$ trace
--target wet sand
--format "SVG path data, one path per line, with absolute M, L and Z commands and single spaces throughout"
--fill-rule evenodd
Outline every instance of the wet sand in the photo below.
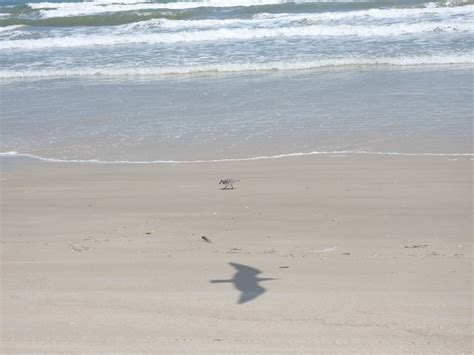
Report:
M 2 159 L 1 201 L 2 353 L 100 352 L 131 352 L 220 354 L 225 353 L 425 353 L 472 353 L 472 157 L 347 156 L 319 156 L 231 163 L 175 165 L 110 165 L 45 163 L 11 158 Z M 216 182 L 225 177 L 241 179 L 234 190 L 222 191 Z M 214 283 L 210 280 L 230 280 L 240 279 L 239 291 L 232 282 Z M 237 269 L 228 263 L 240 264 L 244 271 L 234 278 Z M 274 279 L 257 282 L 256 277 Z M 237 303 L 244 293 L 246 302 Z M 256 292 L 256 284 L 266 291 Z

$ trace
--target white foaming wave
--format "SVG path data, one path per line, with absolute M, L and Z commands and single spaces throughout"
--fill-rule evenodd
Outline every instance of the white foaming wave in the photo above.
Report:
M 474 52 L 469 54 L 459 55 L 429 56 L 367 58 L 328 59 L 301 61 L 285 61 L 258 63 L 220 64 L 214 64 L 190 66 L 180 66 L 140 68 L 132 67 L 102 68 L 88 68 L 24 71 L 10 71 L 8 70 L 0 71 L 0 78 L 5 79 L 40 78 L 69 77 L 108 76 L 112 77 L 135 76 L 143 76 L 147 77 L 154 76 L 202 74 L 252 72 L 282 71 L 308 70 L 329 67 L 358 66 L 388 65 L 395 66 L 438 65 L 474 64 Z
M 157 19 L 151 19 L 149 20 L 141 21 L 123 25 L 115 26 L 120 30 L 128 31 L 133 30 L 151 29 L 155 28 L 176 30 L 181 29 L 221 28 L 224 26 L 241 25 L 239 26 L 248 25 L 253 25 L 269 23 L 273 23 L 275 21 L 270 19 L 261 21 L 252 19 L 223 19 L 219 20 L 215 19 L 195 20 L 179 20 Z
M 8 26 L 0 27 L 0 33 L 5 32 L 13 31 L 19 28 L 25 27 L 25 25 L 12 25 Z
M 296 3 L 300 3 L 300 1 L 287 0 L 214 0 L 192 1 L 180 1 L 158 2 L 151 0 L 93 0 L 91 1 L 69 2 L 44 2 L 30 3 L 26 4 L 31 8 L 36 9 L 52 9 L 76 7 L 87 6 L 122 5 L 147 4 L 162 6 L 166 8 L 185 7 L 202 7 L 206 6 L 213 7 L 219 6 L 220 7 L 248 6 L 266 4 Z M 320 2 L 316 0 L 309 0 L 307 1 L 301 1 L 302 2 Z
M 461 15 L 474 15 L 474 5 L 465 5 L 467 6 L 451 7 L 410 8 L 380 9 L 374 9 L 340 12 L 307 13 L 295 14 L 284 13 L 278 14 L 264 13 L 258 14 L 253 17 L 256 19 L 290 19 L 294 20 L 327 21 L 337 20 L 358 19 L 364 18 L 367 19 L 401 19 L 425 16 L 440 16 L 444 18 Z
M 325 2 L 320 0 L 224 0 L 186 1 L 159 3 L 149 1 L 129 0 L 119 0 L 115 2 L 106 0 L 99 0 L 97 1 L 52 3 L 54 2 L 28 3 L 29 8 L 40 10 L 42 17 L 62 17 L 84 15 L 89 15 L 107 12 L 134 11 L 139 10 L 182 10 L 206 7 L 216 7 L 220 8 L 231 7 L 249 7 L 263 5 L 275 5 L 287 3 L 312 3 Z
M 118 29 L 127 31 L 132 30 L 152 29 L 154 28 L 176 30 L 184 29 L 219 28 L 236 25 L 242 26 L 249 25 L 266 25 L 279 24 L 273 19 L 224 19 L 186 20 L 152 19 L 148 20 L 117 26 Z
M 94 164 L 135 164 L 139 165 L 150 164 L 188 164 L 211 163 L 215 163 L 238 162 L 247 161 L 268 160 L 285 158 L 298 157 L 317 155 L 332 155 L 336 156 L 343 155 L 371 155 L 394 156 L 404 156 L 417 157 L 421 156 L 436 157 L 473 157 L 474 153 L 414 153 L 392 152 L 369 151 L 361 150 L 347 150 L 343 151 L 316 151 L 288 153 L 281 154 L 239 158 L 230 158 L 199 160 L 114 160 L 86 159 L 73 159 L 51 158 L 44 157 L 26 153 L 19 153 L 14 151 L 4 152 L 0 153 L 0 157 L 15 157 L 26 158 L 54 163 L 71 163 Z
M 184 31 L 173 33 L 142 33 L 113 35 L 80 35 L 74 36 L 52 37 L 37 39 L 9 40 L 0 42 L 0 49 L 25 49 L 29 50 L 49 48 L 69 48 L 93 46 L 104 46 L 138 44 L 166 44 L 190 42 L 199 42 L 233 40 L 252 40 L 264 38 L 301 37 L 325 37 L 353 36 L 364 37 L 392 36 L 420 34 L 430 32 L 473 32 L 474 28 L 471 20 L 462 22 L 454 22 L 434 23 L 430 22 L 409 24 L 394 24 L 385 26 L 373 25 L 360 26 L 346 25 L 333 26 L 317 25 L 301 27 L 265 28 L 224 28 L 220 29 Z
M 35 3 L 29 3 L 28 6 L 33 9 L 39 10 L 43 17 L 63 17 L 85 15 L 90 15 L 109 12 L 133 11 L 142 10 L 182 10 L 203 7 L 230 7 L 243 6 L 247 7 L 259 5 L 275 5 L 285 3 L 313 3 L 322 2 L 316 0 L 296 1 L 274 0 L 225 0 L 195 1 L 159 3 L 143 0 L 96 0 L 98 1 L 53 3 L 49 2 Z M 441 7 L 411 8 L 393 9 L 375 9 L 355 11 L 321 14 L 328 19 L 340 19 L 355 17 L 393 18 L 407 16 L 416 16 L 426 14 L 451 15 L 456 14 L 468 14 L 472 5 L 470 5 L 456 7 L 447 6 Z
M 76 8 L 79 9 L 83 7 L 87 8 L 93 6 L 99 7 L 103 6 L 112 5 L 118 5 L 153 4 L 153 0 L 94 0 L 90 1 L 68 2 L 45 2 L 27 3 L 26 5 L 32 9 L 55 9 L 68 8 L 72 9 Z
M 250 19 L 216 19 L 194 20 L 180 20 L 154 19 L 118 26 L 128 30 L 133 29 L 146 29 L 156 27 L 166 29 L 210 28 L 215 27 L 220 28 L 224 26 L 240 25 L 263 26 L 278 26 L 291 24 L 297 22 L 304 22 L 306 25 L 311 22 L 335 21 L 339 20 L 358 19 L 404 19 L 408 17 L 418 17 L 430 15 L 439 15 L 446 19 L 451 16 L 466 15 L 474 15 L 474 5 L 451 8 L 425 8 L 403 9 L 375 9 L 344 12 L 304 13 L 295 14 L 289 13 L 276 14 L 264 13 L 255 15 Z

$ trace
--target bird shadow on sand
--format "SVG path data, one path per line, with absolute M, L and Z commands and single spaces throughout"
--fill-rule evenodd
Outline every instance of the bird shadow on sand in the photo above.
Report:
M 210 283 L 233 283 L 235 288 L 240 291 L 240 296 L 237 303 L 242 304 L 251 301 L 265 293 L 266 289 L 260 286 L 258 282 L 272 280 L 277 280 L 273 278 L 260 278 L 256 276 L 263 272 L 255 268 L 248 266 L 240 264 L 234 263 L 228 263 L 237 270 L 232 279 L 222 280 L 211 280 Z

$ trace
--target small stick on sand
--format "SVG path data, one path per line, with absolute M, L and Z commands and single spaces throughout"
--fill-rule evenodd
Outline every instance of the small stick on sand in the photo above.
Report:
M 205 236 L 202 236 L 201 239 L 207 243 L 211 243 L 211 240 Z
M 404 248 L 425 248 L 429 245 L 427 244 L 421 244 L 423 245 L 418 245 L 404 246 Z

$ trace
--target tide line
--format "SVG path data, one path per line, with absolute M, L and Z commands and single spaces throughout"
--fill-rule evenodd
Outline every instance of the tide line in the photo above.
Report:
M 153 160 L 149 161 L 143 160 L 109 160 L 87 159 L 72 159 L 52 158 L 44 157 L 26 153 L 20 153 L 13 151 L 0 153 L 0 157 L 11 158 L 26 158 L 53 163 L 70 163 L 93 164 L 114 164 L 118 165 L 129 164 L 135 164 L 139 165 L 150 164 L 188 164 L 215 163 L 234 162 L 247 161 L 266 160 L 317 155 L 371 155 L 394 156 L 409 156 L 418 157 L 422 156 L 435 157 L 473 157 L 474 153 L 414 153 L 392 152 L 365 151 L 363 150 L 346 150 L 344 151 L 317 151 L 289 153 L 274 155 L 267 155 L 251 157 L 237 158 L 207 159 L 209 160 Z

